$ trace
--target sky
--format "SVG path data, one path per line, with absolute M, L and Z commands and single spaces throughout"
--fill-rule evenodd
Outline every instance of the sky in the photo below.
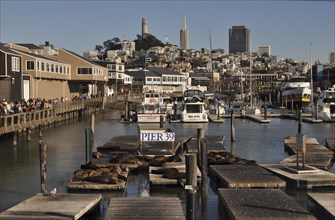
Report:
M 0 43 L 32 43 L 38 45 L 43 44 L 48 41 L 56 47 L 66 48 L 81 55 L 85 51 L 94 50 L 95 45 L 103 45 L 104 41 L 117 37 L 121 39 L 134 40 L 137 34 L 141 34 L 141 24 L 144 17 L 148 19 L 148 32 L 164 42 L 166 35 L 169 42 L 179 46 L 180 32 L 185 15 L 189 32 L 189 48 L 199 49 L 204 48 L 210 48 L 209 32 L 211 32 L 212 49 L 222 48 L 228 53 L 229 39 L 228 35 L 230 27 L 243 25 L 251 30 L 251 50 L 257 52 L 260 45 L 271 45 L 272 55 L 276 55 L 280 58 L 291 58 L 298 61 L 309 62 L 312 57 L 312 62 L 319 60 L 324 63 L 328 62 L 329 52 L 335 51 L 335 0 L 321 1 L 290 1 L 264 0 L 260 1 L 248 0 L 243 1 L 237 0 L 186 0 L 182 1 L 176 0 L 163 1 L 159 0 L 141 1 L 91 0 L 34 0 L 0 0 Z

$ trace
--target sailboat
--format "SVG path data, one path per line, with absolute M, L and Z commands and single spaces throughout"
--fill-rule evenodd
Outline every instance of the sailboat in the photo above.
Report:
M 242 110 L 242 115 L 247 114 L 255 115 L 259 115 L 261 112 L 259 107 L 253 104 L 253 98 L 252 81 L 252 60 L 251 43 L 251 36 L 250 38 L 250 50 L 249 54 L 250 58 L 249 67 L 249 104 L 245 106 Z

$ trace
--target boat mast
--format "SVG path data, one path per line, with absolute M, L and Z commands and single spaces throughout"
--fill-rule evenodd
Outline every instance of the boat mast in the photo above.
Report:
M 209 35 L 210 49 L 210 55 L 211 69 L 212 76 L 213 82 L 213 87 L 212 91 L 213 90 L 212 92 L 214 93 L 215 90 L 214 77 L 213 63 L 212 58 L 212 45 L 211 36 L 211 32 L 209 29 Z
M 250 72 L 249 73 L 249 84 L 250 100 L 250 106 L 253 107 L 252 92 L 252 79 L 251 75 L 252 69 L 252 54 L 251 50 L 252 52 L 251 47 L 252 49 L 251 44 L 251 31 L 250 29 L 249 36 L 249 54 L 250 58 L 249 67 Z
M 310 102 L 313 106 L 313 84 L 312 69 L 312 44 L 310 41 L 310 79 L 311 95 Z

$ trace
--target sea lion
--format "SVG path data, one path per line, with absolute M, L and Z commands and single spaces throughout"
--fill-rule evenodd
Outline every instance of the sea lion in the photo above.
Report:
M 162 168 L 164 169 L 151 170 L 151 173 L 156 174 L 168 174 L 177 173 L 179 172 L 178 169 L 174 168 Z
M 101 176 L 88 177 L 84 179 L 85 181 L 99 183 L 115 184 L 119 181 L 116 180 L 118 179 L 114 177 L 114 178 L 108 175 L 99 175 Z
M 100 168 L 98 165 L 90 163 L 86 164 L 84 164 L 80 166 L 80 169 L 96 169 Z

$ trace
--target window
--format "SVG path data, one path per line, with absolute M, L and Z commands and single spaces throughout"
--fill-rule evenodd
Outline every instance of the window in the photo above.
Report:
M 51 72 L 54 72 L 54 64 L 51 64 Z
M 49 67 L 49 63 L 47 63 L 46 66 L 46 71 L 49 72 L 50 71 Z
M 59 72 L 62 73 L 63 73 L 63 68 L 65 67 L 60 66 L 59 68 Z
M 12 57 L 11 59 L 12 61 L 12 65 L 11 63 L 12 67 L 12 71 L 19 72 L 20 70 L 20 58 L 18 57 Z
M 40 63 L 41 62 L 37 61 L 37 69 L 39 72 L 40 68 Z
M 58 65 L 55 65 L 55 72 L 58 73 Z
M 77 70 L 77 74 L 88 74 L 92 75 L 92 68 L 78 68 Z
M 27 61 L 27 70 L 35 70 L 35 62 L 33 61 Z
M 44 71 L 45 69 L 45 63 L 43 61 L 41 64 L 41 71 Z

